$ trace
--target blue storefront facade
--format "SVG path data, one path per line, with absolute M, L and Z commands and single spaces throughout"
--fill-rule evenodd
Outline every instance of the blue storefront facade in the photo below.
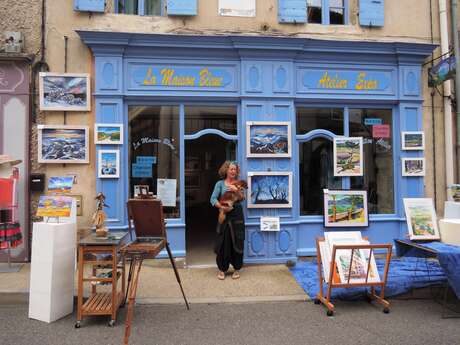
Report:
M 108 226 L 112 229 L 127 229 L 126 201 L 138 186 L 149 185 L 152 191 L 158 191 L 152 184 L 157 178 L 176 180 L 176 203 L 166 211 L 168 235 L 174 256 L 187 257 L 188 214 L 195 211 L 201 218 L 212 217 L 198 199 L 209 204 L 209 187 L 218 177 L 208 178 L 206 170 L 216 171 L 224 159 L 235 159 L 240 163 L 242 179 L 262 173 L 278 173 L 290 177 L 290 207 L 244 207 L 246 223 L 245 263 L 275 263 L 315 254 L 315 238 L 331 228 L 324 228 L 322 189 L 366 190 L 368 194 L 369 227 L 358 229 L 374 243 L 389 242 L 404 235 L 407 231 L 402 198 L 424 196 L 424 177 L 402 177 L 401 164 L 403 157 L 424 157 L 424 151 L 405 151 L 401 149 L 401 131 L 423 131 L 422 64 L 434 47 L 429 44 L 322 40 L 302 38 L 247 36 L 198 36 L 79 31 L 80 38 L 92 50 L 94 65 L 95 124 L 123 124 L 123 143 L 119 145 L 96 145 L 96 158 L 100 150 L 117 150 L 120 157 L 120 173 L 118 178 L 96 178 L 96 188 L 107 196 Z M 281 157 L 252 157 L 247 150 L 248 132 L 252 123 L 289 123 L 290 131 L 290 155 Z M 332 171 L 332 140 L 338 136 L 364 137 L 364 177 L 334 177 Z M 268 232 L 259 230 L 261 216 L 280 217 L 280 231 Z M 208 181 L 208 187 L 203 187 L 203 181 Z

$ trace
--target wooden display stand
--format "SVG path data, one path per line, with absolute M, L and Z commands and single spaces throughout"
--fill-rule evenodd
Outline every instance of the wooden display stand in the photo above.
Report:
M 332 252 L 329 274 L 329 277 L 323 277 L 322 264 L 322 260 L 320 248 L 320 243 L 326 240 L 322 237 L 316 239 L 317 258 L 319 282 L 320 290 L 315 299 L 315 304 L 319 304 L 322 303 L 327 309 L 327 315 L 332 316 L 335 308 L 331 301 L 332 288 L 371 287 L 370 292 L 368 292 L 368 298 L 375 301 L 383 306 L 383 313 L 389 313 L 390 303 L 384 299 L 384 290 L 386 285 L 392 250 L 392 244 L 357 244 L 333 245 Z M 337 250 L 344 250 L 342 249 L 351 250 L 351 261 L 353 258 L 353 254 L 355 250 L 370 250 L 366 277 L 365 282 L 361 283 L 350 282 L 351 272 L 352 265 L 350 261 L 350 270 L 348 273 L 348 281 L 345 283 L 336 283 L 334 278 L 336 269 L 335 259 Z M 378 282 L 372 282 L 368 281 L 371 264 L 371 259 L 376 249 L 385 249 L 386 251 L 384 272 L 383 279 Z M 327 283 L 327 292 L 324 296 L 323 287 L 323 281 Z M 379 295 L 376 294 L 375 287 L 380 287 L 381 290 Z

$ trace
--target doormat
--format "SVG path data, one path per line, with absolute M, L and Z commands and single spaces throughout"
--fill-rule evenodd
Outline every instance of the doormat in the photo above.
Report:
M 387 284 L 385 288 L 385 297 L 392 297 L 410 292 L 413 289 L 443 284 L 446 280 L 446 276 L 436 260 L 423 258 L 408 257 L 402 258 L 393 258 L 390 263 Z M 291 273 L 297 282 L 307 294 L 314 300 L 319 291 L 318 272 L 317 260 L 311 261 L 298 261 L 295 266 L 290 268 Z M 363 299 L 366 295 L 366 291 L 370 289 L 369 287 L 358 287 L 354 288 L 333 288 L 331 299 L 350 300 Z M 385 259 L 377 259 L 376 262 L 380 277 L 383 277 Z M 324 293 L 326 293 L 327 284 L 323 284 Z M 375 290 L 379 293 L 379 287 Z

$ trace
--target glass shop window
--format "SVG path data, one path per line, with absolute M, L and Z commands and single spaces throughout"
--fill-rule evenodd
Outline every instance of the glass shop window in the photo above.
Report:
M 323 212 L 323 188 L 338 189 L 342 187 L 341 182 L 341 178 L 333 176 L 333 143 L 330 139 L 323 137 L 316 137 L 308 141 L 299 141 L 299 148 L 300 213 L 300 215 L 321 215 Z M 296 115 L 297 134 L 302 135 L 316 129 L 324 129 L 338 135 L 343 135 L 344 120 L 343 109 L 318 109 L 298 108 Z
M 364 176 L 355 177 L 351 177 L 351 189 L 358 189 L 367 190 L 368 194 L 369 214 L 383 214 L 394 213 L 394 186 L 393 163 L 393 152 L 392 113 L 391 109 L 349 109 L 349 117 L 350 137 L 363 137 L 364 171 Z M 366 119 L 381 119 L 381 124 L 371 125 L 366 125 Z
M 117 0 L 117 5 L 115 9 L 116 13 L 130 14 L 137 15 L 160 16 L 162 15 L 162 0 Z
M 176 180 L 175 203 L 175 207 L 164 207 L 165 217 L 170 218 L 180 218 L 180 155 L 179 110 L 179 106 L 129 106 L 129 159 L 130 163 L 129 170 L 129 192 L 131 198 L 135 194 L 147 191 L 157 195 L 158 187 L 159 179 Z
M 204 129 L 216 129 L 230 135 L 237 135 L 237 111 L 236 107 L 185 107 L 185 134 L 187 135 L 196 133 Z

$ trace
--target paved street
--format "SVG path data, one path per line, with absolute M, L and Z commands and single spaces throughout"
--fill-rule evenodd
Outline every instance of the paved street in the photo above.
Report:
M 188 312 L 183 305 L 140 305 L 136 307 L 131 340 L 130 344 L 185 344 L 189 345 L 234 344 L 290 344 L 419 344 L 458 344 L 460 337 L 460 319 L 441 319 L 441 306 L 431 300 L 392 300 L 393 306 L 391 314 L 383 314 L 380 309 L 365 302 L 347 302 L 337 303 L 336 315 L 332 318 L 326 317 L 324 308 L 309 302 L 278 302 L 234 304 L 194 304 Z M 107 327 L 107 318 L 87 318 L 80 329 L 74 329 L 75 314 L 51 324 L 27 319 L 27 305 L 13 303 L 0 305 L 1 344 L 10 345 L 48 344 L 65 345 L 121 344 L 123 339 L 125 311 L 120 312 L 119 321 L 114 329 Z

